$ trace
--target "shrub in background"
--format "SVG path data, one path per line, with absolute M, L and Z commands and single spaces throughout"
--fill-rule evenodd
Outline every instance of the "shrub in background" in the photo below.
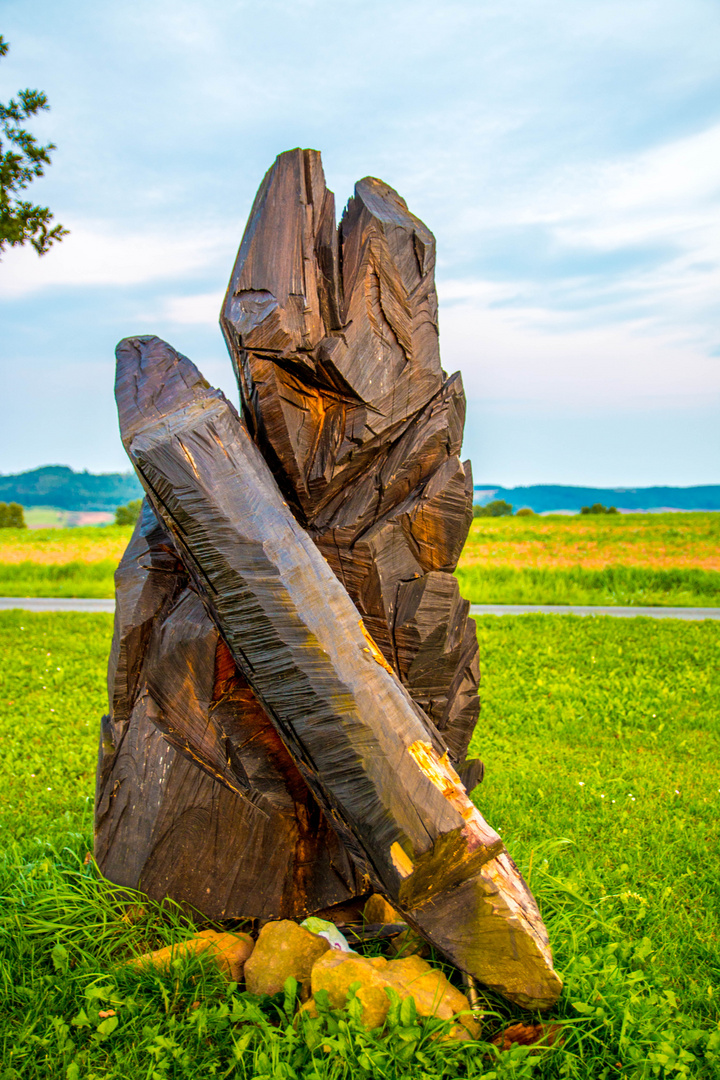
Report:
M 600 503 L 596 503 L 589 507 L 584 505 L 579 513 L 584 514 L 617 514 L 618 512 L 617 508 L 613 506 L 607 507 Z
M 528 507 L 520 507 L 516 512 L 516 516 L 535 516 L 535 512 L 532 508 Z
M 8 503 L 0 502 L 0 528 L 26 528 L 26 523 L 24 517 L 23 507 L 19 504 L 15 502 Z
M 512 515 L 512 505 L 504 500 L 494 500 L 484 506 L 476 505 L 473 506 L 473 517 L 491 516 L 495 517 Z
M 129 501 L 126 505 L 117 507 L 115 513 L 115 525 L 135 525 L 141 509 L 142 503 L 141 499 Z

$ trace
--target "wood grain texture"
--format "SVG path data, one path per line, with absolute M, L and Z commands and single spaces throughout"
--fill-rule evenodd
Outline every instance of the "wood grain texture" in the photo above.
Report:
M 338 227 L 318 152 L 294 150 L 280 156 L 258 191 L 223 306 L 221 322 L 239 383 L 244 421 L 188 360 L 156 337 L 127 339 L 118 346 L 116 392 L 123 442 L 149 497 L 118 574 L 116 625 L 109 671 L 110 715 L 103 719 L 96 806 L 96 852 L 101 869 L 112 880 L 186 903 L 213 917 L 283 918 L 346 903 L 373 886 L 458 967 L 526 1007 L 543 1008 L 555 1002 L 560 989 L 538 907 L 503 845 L 466 793 L 481 778 L 482 764 L 465 758 L 478 713 L 477 637 L 453 575 L 471 521 L 472 481 L 469 463 L 459 461 L 466 403 L 459 374 L 447 378 L 439 361 L 434 237 L 392 189 L 372 177 L 359 182 Z
M 191 362 L 154 337 L 125 340 L 118 349 L 116 392 L 123 442 L 155 510 L 170 534 L 214 623 L 314 796 L 357 865 L 432 943 L 441 940 L 444 953 L 459 967 L 525 1005 L 543 1008 L 556 1000 L 561 985 L 553 969 L 545 930 L 533 899 L 500 840 L 472 804 L 450 763 L 442 739 L 370 640 L 352 600 L 279 493 L 273 475 L 232 406 L 203 380 Z M 182 735 L 193 753 L 213 763 L 218 735 L 206 738 L 188 722 Z M 465 900 L 460 911 L 455 898 L 461 889 Z M 231 753 L 226 765 L 238 776 Z
M 464 778 L 473 786 L 482 775 L 481 762 L 465 763 L 468 744 L 477 721 L 479 668 L 474 628 L 452 575 L 466 538 L 472 516 L 472 478 L 469 462 L 459 462 L 466 405 L 459 374 L 448 378 L 441 368 L 438 335 L 434 237 L 394 190 L 376 178 L 361 179 L 336 229 L 334 197 L 326 187 L 319 152 L 298 149 L 281 154 L 263 181 L 250 214 L 221 313 L 221 324 L 237 375 L 246 423 L 291 507 L 346 588 L 386 658 L 441 731 Z M 405 606 L 402 630 L 397 625 L 399 596 L 409 582 L 422 582 L 421 623 L 414 627 L 412 607 Z M 415 677 L 434 660 L 438 663 L 432 690 Z M 448 577 L 444 588 L 431 577 L 439 572 Z
M 178 557 L 171 536 L 159 522 L 146 500 L 133 536 L 116 575 L 118 601 L 109 674 L 111 714 L 104 719 L 98 770 L 95 852 L 101 871 L 116 883 L 144 891 L 157 900 L 169 896 L 214 918 L 254 917 L 263 919 L 301 916 L 352 897 L 367 887 L 332 829 L 207 614 Z

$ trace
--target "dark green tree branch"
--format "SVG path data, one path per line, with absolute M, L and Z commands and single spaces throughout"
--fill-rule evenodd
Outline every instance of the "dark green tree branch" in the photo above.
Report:
M 49 108 L 45 94 L 36 90 L 22 90 L 6 104 L 0 103 L 0 254 L 9 246 L 20 246 L 30 242 L 40 256 L 45 254 L 53 243 L 61 240 L 69 232 L 61 224 L 53 224 L 53 215 L 49 209 L 18 197 L 18 193 L 26 189 L 33 180 L 44 175 L 45 166 L 51 163 L 50 153 L 57 147 L 51 143 L 42 146 L 33 135 L 22 126 L 27 120 L 41 111 Z M 0 34 L 0 57 L 6 56 L 9 46 Z

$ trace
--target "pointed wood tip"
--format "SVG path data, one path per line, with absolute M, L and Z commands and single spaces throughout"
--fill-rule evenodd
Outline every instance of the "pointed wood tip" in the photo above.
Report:
M 184 407 L 197 402 L 199 390 L 204 396 L 223 398 L 222 394 L 210 386 L 192 362 L 159 337 L 149 335 L 124 338 L 116 348 L 116 370 L 115 391 L 122 441 L 127 449 L 137 433 Z

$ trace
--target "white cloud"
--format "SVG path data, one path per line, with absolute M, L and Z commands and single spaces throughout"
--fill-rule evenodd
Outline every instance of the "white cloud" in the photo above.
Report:
M 717 399 L 720 406 L 720 358 L 709 357 L 703 349 L 677 335 L 659 334 L 648 321 L 581 328 L 572 327 L 564 313 L 532 308 L 492 309 L 478 297 L 443 308 L 441 295 L 441 336 L 443 365 L 448 371 L 461 370 L 468 397 L 479 400 L 535 405 L 540 412 L 549 407 L 603 412 L 696 407 Z
M 561 163 L 547 184 L 506 191 L 492 208 L 480 207 L 460 215 L 464 230 L 472 236 L 480 253 L 489 230 L 502 251 L 502 231 L 507 228 L 510 243 L 518 228 L 528 247 L 538 244 L 546 246 L 523 268 L 523 259 L 507 258 L 504 280 L 454 279 L 439 283 L 441 299 L 462 305 L 459 311 L 452 307 L 443 318 L 443 336 L 452 325 L 465 325 L 484 340 L 490 333 L 539 358 L 551 339 L 553 355 L 593 355 L 603 371 L 602 350 L 627 358 L 626 371 L 632 371 L 635 357 L 672 355 L 678 370 L 674 380 L 680 393 L 684 375 L 698 393 L 704 377 L 709 380 L 708 392 L 714 392 L 717 367 L 707 356 L 717 351 L 720 339 L 717 311 L 720 288 L 720 125 L 716 124 L 696 134 L 613 160 L 605 159 L 570 168 Z M 573 376 L 565 382 L 566 394 L 576 382 Z M 462 310 L 473 313 L 463 320 Z
M 71 235 L 40 259 L 31 248 L 10 249 L 0 265 L 0 293 L 7 297 L 17 297 L 52 288 L 138 285 L 162 280 L 192 277 L 214 265 L 221 266 L 232 258 L 234 241 L 229 244 L 227 234 L 219 228 L 178 235 L 156 231 L 120 233 L 118 229 L 107 224 L 67 220 L 63 219 L 71 231 Z
M 170 324 L 217 326 L 221 306 L 224 296 L 224 291 L 217 291 L 167 298 L 160 310 L 159 317 Z

